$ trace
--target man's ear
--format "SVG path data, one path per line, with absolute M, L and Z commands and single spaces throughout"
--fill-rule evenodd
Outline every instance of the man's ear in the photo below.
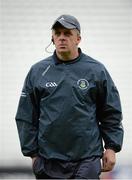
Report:
M 77 44 L 75 45 L 78 45 L 79 44 L 81 40 L 81 36 L 78 36 L 77 39 Z
M 54 45 L 54 42 L 53 35 L 51 39 L 51 40 Z

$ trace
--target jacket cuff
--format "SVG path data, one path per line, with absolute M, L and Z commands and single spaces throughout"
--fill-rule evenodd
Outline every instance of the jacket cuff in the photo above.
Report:
M 33 157 L 38 156 L 38 150 L 33 150 L 35 151 L 25 152 L 23 150 L 23 154 L 24 156 Z
M 115 151 L 115 153 L 119 152 L 121 149 L 122 148 L 118 145 L 110 144 L 109 145 L 105 145 L 105 149 L 113 149 L 111 150 Z

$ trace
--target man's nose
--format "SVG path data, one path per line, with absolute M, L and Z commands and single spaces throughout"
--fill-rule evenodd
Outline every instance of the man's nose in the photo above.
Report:
M 65 40 L 65 36 L 63 33 L 61 35 L 60 33 L 59 40 Z

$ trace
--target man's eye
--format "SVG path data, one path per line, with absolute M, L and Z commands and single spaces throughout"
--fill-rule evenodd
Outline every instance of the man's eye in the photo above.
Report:
M 69 32 L 65 32 L 65 36 L 70 36 L 72 34 Z
M 59 36 L 60 34 L 60 32 L 55 32 L 55 35 Z

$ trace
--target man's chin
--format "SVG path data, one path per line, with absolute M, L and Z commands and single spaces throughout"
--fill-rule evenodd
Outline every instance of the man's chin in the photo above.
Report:
M 69 54 L 69 51 L 66 49 L 61 49 L 57 51 L 59 52 L 58 53 L 62 55 Z

